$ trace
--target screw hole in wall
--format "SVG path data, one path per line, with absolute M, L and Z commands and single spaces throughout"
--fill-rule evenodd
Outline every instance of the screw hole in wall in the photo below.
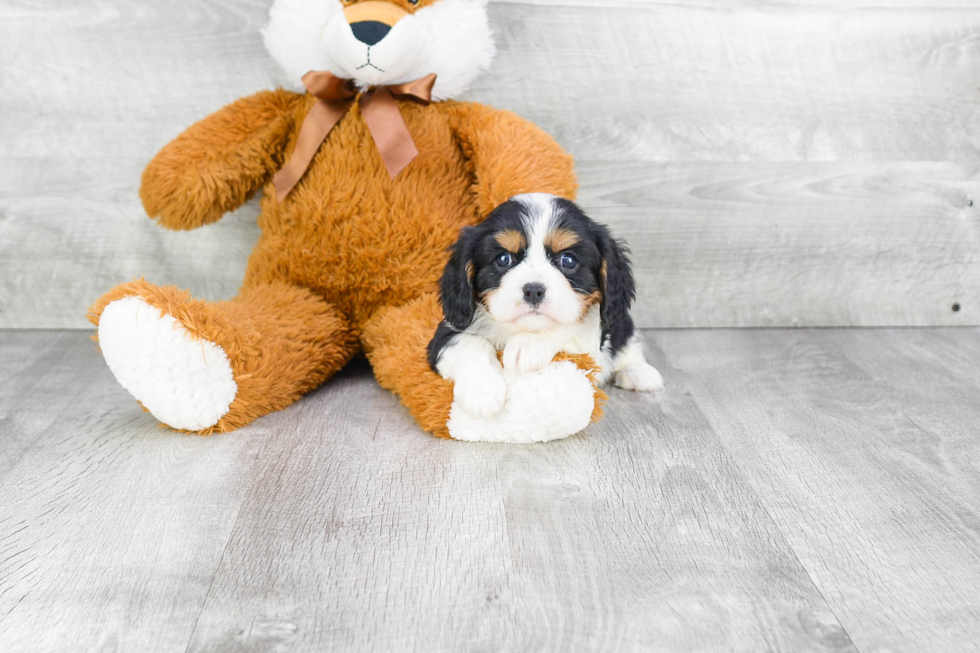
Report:
M 954 303 L 952 306 L 952 311 L 954 312 L 958 312 L 962 309 L 960 303 Z

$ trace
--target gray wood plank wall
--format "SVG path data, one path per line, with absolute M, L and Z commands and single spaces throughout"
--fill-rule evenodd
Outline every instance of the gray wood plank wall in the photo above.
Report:
M 479 81 L 467 97 L 517 111 L 550 131 L 579 159 L 583 204 L 633 244 L 642 294 L 636 313 L 640 326 L 903 325 L 980 324 L 980 205 L 980 0 L 864 0 L 697 1 L 683 4 L 654 0 L 532 0 L 495 2 L 490 9 L 501 52 L 490 74 Z M 189 233 L 167 233 L 146 219 L 137 198 L 139 174 L 151 156 L 184 127 L 239 96 L 283 83 L 259 39 L 269 0 L 179 0 L 163 3 L 135 0 L 0 0 L 0 328 L 83 328 L 86 305 L 108 288 L 135 276 L 185 287 L 212 300 L 234 295 L 257 232 L 253 205 L 215 225 Z

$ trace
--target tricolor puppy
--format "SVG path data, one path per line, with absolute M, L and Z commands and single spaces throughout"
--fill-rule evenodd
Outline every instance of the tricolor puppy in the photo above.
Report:
M 455 400 L 474 416 L 489 416 L 501 410 L 506 399 L 504 368 L 522 374 L 546 367 L 558 352 L 591 355 L 601 369 L 600 384 L 612 379 L 618 387 L 649 392 L 663 387 L 662 375 L 645 361 L 629 311 L 635 295 L 635 285 L 625 248 L 612 237 L 606 227 L 592 221 L 570 200 L 538 193 L 517 196 L 497 207 L 480 226 L 464 228 L 442 277 L 440 292 L 445 317 L 428 348 L 429 363 L 440 375 L 455 382 Z M 496 355 L 503 350 L 503 368 Z

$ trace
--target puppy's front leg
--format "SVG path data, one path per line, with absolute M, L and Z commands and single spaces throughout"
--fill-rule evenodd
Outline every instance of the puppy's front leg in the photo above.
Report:
M 634 334 L 624 349 L 616 355 L 614 360 L 613 379 L 615 385 L 623 389 L 644 392 L 651 392 L 663 389 L 664 381 L 660 372 L 646 361 L 640 342 Z
M 524 374 L 542 369 L 550 364 L 561 348 L 560 343 L 554 338 L 547 335 L 536 333 L 521 333 L 513 336 L 505 346 L 503 354 L 503 364 L 505 368 L 518 374 Z
M 468 334 L 462 333 L 453 336 L 438 355 L 435 366 L 440 375 L 454 382 L 454 397 L 461 407 L 475 417 L 488 417 L 497 413 L 502 409 L 506 400 L 507 386 L 495 349 L 487 339 Z

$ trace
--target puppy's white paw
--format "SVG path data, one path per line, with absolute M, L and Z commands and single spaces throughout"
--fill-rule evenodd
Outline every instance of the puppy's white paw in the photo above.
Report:
M 504 378 L 502 370 L 498 368 L 483 368 L 482 374 L 470 373 L 463 375 L 455 381 L 454 390 L 454 400 L 466 411 L 473 416 L 479 418 L 489 417 L 495 415 L 501 411 L 507 398 L 507 384 Z
M 643 361 L 639 361 L 618 372 L 614 380 L 615 385 L 623 389 L 644 392 L 653 392 L 664 388 L 664 381 L 662 375 L 651 365 Z
M 520 375 L 540 370 L 550 364 L 559 351 L 557 343 L 552 339 L 535 334 L 519 334 L 511 339 L 504 348 L 503 357 L 503 364 L 505 369 Z

